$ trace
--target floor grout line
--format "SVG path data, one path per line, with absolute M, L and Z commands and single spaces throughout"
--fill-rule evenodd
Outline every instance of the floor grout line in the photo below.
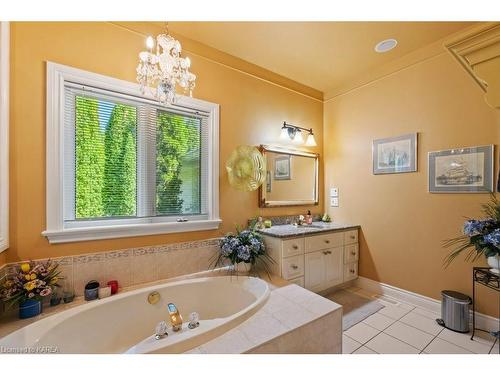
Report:
M 421 351 L 417 354 L 421 354 L 438 338 L 450 344 L 470 352 L 473 353 L 470 349 L 464 347 L 439 336 L 445 329 L 445 327 L 440 327 L 440 330 L 435 334 L 430 333 L 401 320 L 410 313 L 412 312 L 421 317 L 433 321 L 433 319 L 428 316 L 415 311 L 417 309 L 432 313 L 436 313 L 435 311 L 426 309 L 406 302 L 401 301 L 395 298 L 391 297 L 397 304 L 393 305 L 387 305 L 379 301 L 379 299 L 357 292 L 364 291 L 361 287 L 356 292 L 350 291 L 349 292 L 380 303 L 385 307 L 392 307 L 390 306 L 398 307 L 406 311 L 403 315 L 396 319 L 393 317 L 384 314 L 379 310 L 370 316 L 379 313 L 386 317 L 395 320 L 382 330 L 372 326 L 369 324 L 364 322 L 368 317 L 358 323 L 363 323 L 372 328 L 378 331 L 378 333 L 363 344 L 348 335 L 347 335 L 350 339 L 361 345 L 361 346 L 351 353 L 351 354 L 363 347 L 380 354 L 366 345 L 369 343 L 382 333 L 384 333 L 394 339 Z M 413 345 L 390 334 L 385 331 L 397 322 L 415 329 L 425 334 L 433 336 L 430 342 L 421 350 Z M 491 345 L 488 353 L 492 353 L 496 343 L 499 341 L 496 338 Z M 411 309 L 407 310 L 397 305 L 402 304 L 411 307 Z M 488 345 L 478 341 L 474 341 L 480 344 Z

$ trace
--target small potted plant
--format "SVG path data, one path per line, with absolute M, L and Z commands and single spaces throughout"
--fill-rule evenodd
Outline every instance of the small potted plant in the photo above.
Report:
M 58 277 L 60 273 L 57 269 L 58 265 L 50 260 L 36 263 L 32 261 L 24 263 L 16 267 L 15 271 L 4 283 L 0 288 L 0 295 L 4 301 L 12 305 L 19 304 L 19 318 L 24 319 L 34 317 L 42 312 L 42 299 L 47 296 L 51 295 L 54 288 L 58 286 Z
M 484 255 L 493 273 L 500 274 L 500 202 L 494 194 L 492 194 L 490 203 L 482 205 L 482 210 L 484 214 L 485 218 L 481 219 L 469 219 L 464 224 L 463 235 L 456 238 L 445 241 L 445 247 L 456 247 L 445 259 L 445 265 L 448 266 L 458 255 L 467 250 L 466 260 L 470 260 L 474 261 Z
M 259 262 L 268 274 L 270 273 L 269 264 L 274 262 L 267 252 L 261 235 L 253 229 L 246 229 L 241 231 L 237 229 L 236 234 L 230 233 L 226 234 L 219 242 L 219 253 L 215 255 L 215 259 L 213 263 L 214 267 L 226 265 L 228 260 L 232 266 L 232 271 L 247 272 Z

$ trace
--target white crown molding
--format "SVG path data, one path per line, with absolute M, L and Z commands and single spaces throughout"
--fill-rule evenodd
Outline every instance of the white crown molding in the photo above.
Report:
M 1 22 L 0 25 L 0 253 L 9 247 L 9 79 L 10 31 L 9 22 Z
M 440 317 L 441 311 L 441 302 L 438 300 L 409 291 L 376 281 L 360 276 L 354 283 L 354 285 L 367 291 L 374 293 L 374 295 L 381 295 L 394 298 L 395 299 L 426 310 L 434 312 Z M 476 328 L 478 328 L 490 331 L 497 331 L 500 324 L 500 319 L 484 314 L 476 312 Z

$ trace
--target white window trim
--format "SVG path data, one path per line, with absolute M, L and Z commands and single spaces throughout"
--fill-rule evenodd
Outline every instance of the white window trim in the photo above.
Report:
M 0 22 L 0 253 L 9 248 L 9 69 L 10 29 L 9 22 Z
M 61 243 L 149 235 L 218 229 L 221 222 L 219 215 L 219 105 L 205 101 L 184 96 L 178 96 L 176 103 L 170 108 L 185 107 L 208 113 L 208 144 L 209 149 L 208 194 L 208 219 L 183 222 L 159 222 L 68 228 L 64 226 L 64 191 L 63 186 L 64 178 L 63 174 L 64 166 L 64 87 L 66 82 L 70 82 L 149 99 L 153 97 L 140 95 L 140 86 L 134 83 L 62 65 L 47 61 L 47 108 L 46 129 L 47 133 L 46 146 L 46 219 L 47 229 L 41 234 L 47 237 L 50 243 Z

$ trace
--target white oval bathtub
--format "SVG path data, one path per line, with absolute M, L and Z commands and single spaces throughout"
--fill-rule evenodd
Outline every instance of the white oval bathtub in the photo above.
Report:
M 218 336 L 241 323 L 259 309 L 269 296 L 269 287 L 266 282 L 257 278 L 240 276 L 224 276 L 192 279 L 161 284 L 123 293 L 105 299 L 90 302 L 47 317 L 16 331 L 0 340 L 0 346 L 6 348 L 15 348 L 56 347 L 59 353 L 182 353 L 202 344 Z M 169 335 L 159 340 L 154 339 L 155 326 L 162 320 L 168 321 L 167 304 L 171 302 L 175 304 L 185 320 L 181 331 L 174 332 L 169 328 Z M 200 327 L 190 330 L 187 326 L 188 315 L 194 311 L 200 314 Z M 157 291 L 161 297 L 160 301 L 154 305 L 148 304 L 147 297 L 152 291 Z

